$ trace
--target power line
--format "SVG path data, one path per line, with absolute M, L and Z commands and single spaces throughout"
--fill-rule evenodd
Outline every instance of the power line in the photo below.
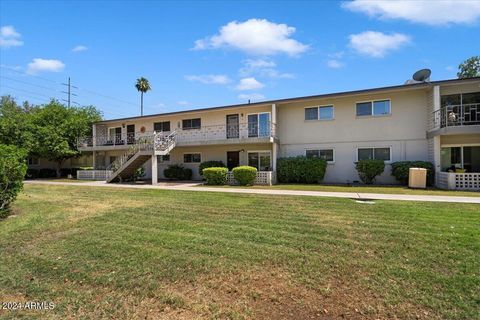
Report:
M 60 83 L 54 80 L 49 79 L 36 75 L 32 74 L 17 70 L 14 69 L 6 66 L 0 65 L 0 69 L 1 68 L 21 74 L 33 77 L 47 81 L 54 83 L 60 84 Z
M 50 99 L 54 98 L 56 97 L 50 97 L 39 93 L 26 90 L 18 88 L 2 85 L 2 87 L 3 87 L 18 91 L 39 96 Z
M 59 90 L 55 89 L 51 87 L 47 87 L 40 85 L 24 81 L 8 77 L 0 75 L 0 78 L 3 78 L 12 81 L 24 84 L 31 86 L 34 86 L 43 89 L 59 92 L 62 92 Z

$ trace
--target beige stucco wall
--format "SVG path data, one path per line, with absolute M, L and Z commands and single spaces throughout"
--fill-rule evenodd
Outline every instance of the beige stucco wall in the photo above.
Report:
M 334 149 L 335 155 L 335 164 L 328 164 L 325 182 L 343 183 L 350 181 L 359 180 L 355 166 L 357 148 L 368 147 L 390 147 L 392 151 L 392 162 L 403 160 L 427 160 L 428 152 L 426 133 L 427 113 L 427 90 L 416 90 L 414 91 L 319 100 L 310 102 L 294 103 L 278 105 L 278 134 L 280 142 L 280 155 L 285 157 L 289 156 L 304 155 L 307 149 Z M 356 117 L 356 102 L 391 99 L 391 115 L 376 117 Z M 334 120 L 304 120 L 304 111 L 306 107 L 322 105 L 334 105 Z M 390 175 L 390 166 L 387 165 L 385 172 L 377 181 L 383 183 L 396 183 L 395 179 Z

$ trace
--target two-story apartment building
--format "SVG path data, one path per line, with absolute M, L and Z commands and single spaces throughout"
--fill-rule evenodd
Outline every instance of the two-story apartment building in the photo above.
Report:
M 128 173 L 135 167 L 144 164 L 147 176 L 155 183 L 162 178 L 164 169 L 170 164 L 181 164 L 193 170 L 193 179 L 199 179 L 198 166 L 202 161 L 221 160 L 230 168 L 240 165 L 256 166 L 259 171 L 270 173 L 269 179 L 275 178 L 277 158 L 303 155 L 309 157 L 321 157 L 328 161 L 325 183 L 345 183 L 359 180 L 354 163 L 361 159 L 382 159 L 387 165 L 384 174 L 376 180 L 380 183 L 396 183 L 390 171 L 390 164 L 395 161 L 410 160 L 423 160 L 433 162 L 437 173 L 438 186 L 454 188 L 479 188 L 480 176 L 480 78 L 471 78 L 417 83 L 363 90 L 327 94 L 228 106 L 182 111 L 128 118 L 101 121 L 93 125 L 93 136 L 81 139 L 79 147 L 86 155 L 91 157 L 95 169 L 112 169 L 112 177 L 119 177 L 122 170 Z

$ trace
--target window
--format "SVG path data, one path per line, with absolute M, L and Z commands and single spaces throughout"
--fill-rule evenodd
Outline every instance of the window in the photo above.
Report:
M 247 118 L 248 120 L 248 137 L 266 137 L 270 136 L 271 132 L 271 128 L 270 113 L 260 113 L 256 114 L 248 114 Z
M 390 101 L 391 100 L 376 100 L 378 101 L 361 102 L 356 104 L 356 115 L 359 116 L 378 116 L 387 115 L 391 114 Z
M 329 120 L 333 119 L 333 106 L 331 105 L 327 105 L 329 106 L 325 106 L 313 107 L 305 108 L 305 120 Z
M 318 158 L 326 160 L 328 162 L 334 162 L 334 150 L 332 149 L 322 149 L 318 150 L 306 150 L 306 157 L 309 158 L 313 157 L 314 158 Z
M 359 148 L 357 154 L 357 159 L 360 160 L 369 160 L 373 159 L 377 160 L 390 161 L 391 159 L 391 150 L 388 146 L 387 148 Z
M 201 161 L 201 154 L 199 153 L 187 153 L 189 154 L 184 154 L 184 163 L 200 163 Z
M 200 129 L 201 127 L 201 118 L 196 118 L 194 119 L 188 119 L 182 120 L 182 126 L 183 130 L 196 129 Z
M 305 108 L 305 120 L 317 120 L 318 118 L 318 107 L 313 107 L 315 108 Z
M 157 162 L 160 163 L 170 162 L 170 156 L 169 154 L 167 155 L 158 155 L 157 158 Z
M 154 131 L 162 131 L 160 132 L 166 131 L 170 131 L 170 121 L 166 121 L 164 122 L 155 122 L 154 125 Z
M 270 152 L 248 152 L 248 165 L 257 168 L 258 171 L 271 171 L 271 157 Z
M 35 166 L 39 165 L 39 158 L 37 157 L 29 157 L 28 160 L 28 165 Z

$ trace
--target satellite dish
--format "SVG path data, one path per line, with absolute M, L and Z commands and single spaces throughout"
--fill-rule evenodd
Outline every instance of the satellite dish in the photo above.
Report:
M 413 74 L 413 80 L 421 82 L 424 82 L 429 81 L 431 73 L 431 70 L 429 69 L 421 69 Z

